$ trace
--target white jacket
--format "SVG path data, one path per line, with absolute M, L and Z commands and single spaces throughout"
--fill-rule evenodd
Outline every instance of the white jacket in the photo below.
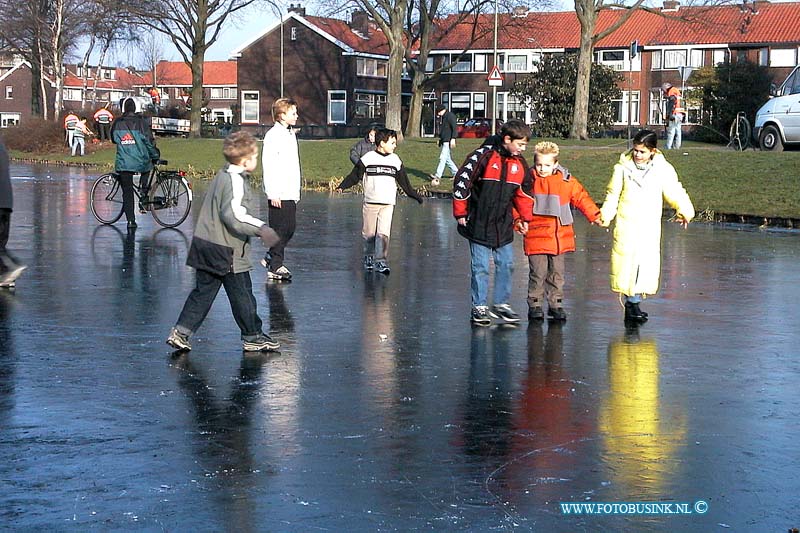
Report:
M 300 201 L 301 176 L 298 144 L 295 133 L 289 128 L 279 123 L 275 123 L 273 127 L 269 129 L 264 138 L 262 156 L 263 178 L 264 192 L 269 200 L 289 200 Z

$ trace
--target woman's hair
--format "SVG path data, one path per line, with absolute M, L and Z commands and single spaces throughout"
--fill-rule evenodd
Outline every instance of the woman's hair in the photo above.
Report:
M 290 98 L 279 98 L 272 104 L 272 114 L 273 120 L 277 122 L 281 114 L 287 113 L 292 106 L 297 107 L 297 102 Z
M 658 137 L 656 133 L 650 130 L 640 130 L 634 137 L 632 141 L 632 145 L 643 145 L 649 149 L 655 149 L 657 146 Z
M 135 113 L 136 111 L 136 105 L 135 101 L 131 98 L 127 98 L 123 103 L 123 113 Z
M 398 137 L 396 131 L 390 129 L 384 128 L 377 128 L 375 135 L 375 145 L 378 146 L 383 142 L 387 142 L 389 139 Z
M 511 119 L 503 124 L 500 133 L 500 138 L 503 139 L 507 136 L 509 136 L 511 140 L 528 139 L 530 138 L 531 134 L 529 127 L 523 122 L 517 119 Z
M 226 137 L 223 143 L 223 154 L 226 160 L 232 164 L 238 165 L 258 151 L 257 142 L 250 133 L 242 131 L 232 133 Z
M 559 146 L 555 143 L 548 141 L 543 141 L 536 144 L 534 148 L 534 155 L 552 155 L 557 162 L 558 160 L 560 150 Z

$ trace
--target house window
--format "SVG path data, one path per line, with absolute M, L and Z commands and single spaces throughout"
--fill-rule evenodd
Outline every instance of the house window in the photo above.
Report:
M 387 78 L 387 62 L 369 58 L 357 58 L 356 62 L 357 64 L 357 75 L 368 77 L 378 77 Z
M 294 27 L 294 26 L 290 28 L 290 40 L 292 41 L 296 41 L 297 39 L 297 27 Z
M 521 120 L 527 124 L 531 124 L 531 119 L 529 115 L 529 108 L 524 99 L 510 94 L 506 92 L 497 93 L 498 99 L 498 112 L 499 118 L 505 122 L 511 119 L 517 119 Z
M 236 89 L 228 87 L 212 87 L 210 90 L 210 99 L 236 99 Z
M 762 48 L 758 50 L 758 66 L 767 66 L 769 62 L 769 48 Z
M 104 69 L 103 72 L 103 77 L 104 79 L 113 80 L 114 78 L 114 70 L 108 69 Z
M 455 114 L 459 123 L 462 123 L 472 117 L 486 117 L 486 93 L 479 92 L 477 93 L 442 93 L 442 104 Z
M 505 72 L 524 72 L 529 70 L 528 55 L 518 55 L 504 54 L 499 57 L 500 69 Z
M 450 54 L 450 62 L 452 63 L 451 72 L 472 72 L 472 54 L 465 54 L 460 56 L 460 54 Z
M 5 86 L 5 98 L 8 99 L 13 99 L 13 86 Z
M 81 101 L 81 89 L 65 88 L 63 91 L 63 96 L 64 100 L 73 101 Z
M 473 58 L 473 68 L 474 72 L 488 72 L 487 67 L 487 54 L 474 54 Z
M 355 101 L 354 106 L 354 117 L 368 119 L 377 118 L 381 118 L 385 116 L 386 98 L 386 94 L 372 94 L 356 92 L 354 96 Z
M 258 91 L 242 91 L 242 98 L 241 111 L 242 115 L 241 119 L 242 123 L 253 123 L 258 124 L 260 117 L 260 100 Z
M 434 58 L 433 56 L 429 56 L 426 61 L 425 68 L 425 72 L 429 73 L 434 71 L 435 69 L 434 62 Z
M 704 61 L 704 51 L 700 49 L 694 49 L 690 51 L 690 61 L 689 66 L 696 68 L 702 68 Z
M 328 124 L 346 124 L 346 91 L 328 91 Z
M 716 49 L 712 51 L 712 62 L 714 66 L 726 63 L 726 54 L 724 49 Z
M 792 67 L 796 65 L 796 48 L 791 48 L 789 49 L 774 49 L 770 50 L 769 65 L 771 67 Z
M 19 125 L 21 116 L 20 113 L 0 113 L 0 127 L 4 128 Z
M 618 125 L 628 123 L 628 113 L 630 108 L 632 124 L 639 124 L 639 103 L 640 95 L 638 91 L 629 92 L 624 90 L 620 99 L 612 99 L 612 114 L 613 122 Z
M 596 52 L 596 62 L 598 63 L 612 68 L 616 71 L 627 71 L 630 65 L 631 70 L 638 71 L 641 69 L 641 54 L 637 55 L 629 66 L 629 52 L 628 50 L 604 50 Z
M 665 50 L 663 53 L 663 69 L 677 69 L 678 67 L 687 65 L 687 50 Z
M 651 55 L 651 70 L 660 70 L 662 67 L 662 50 L 654 50 Z

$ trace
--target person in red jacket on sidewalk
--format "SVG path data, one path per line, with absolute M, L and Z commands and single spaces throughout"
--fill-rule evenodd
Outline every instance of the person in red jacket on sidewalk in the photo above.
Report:
M 544 319 L 543 302 L 546 297 L 549 306 L 548 315 L 552 320 L 565 321 L 567 316 L 563 308 L 563 295 L 565 264 L 564 253 L 575 251 L 575 242 L 571 206 L 582 212 L 592 224 L 600 224 L 600 210 L 582 185 L 563 167 L 558 164 L 560 148 L 557 144 L 545 141 L 537 144 L 534 149 L 534 165 L 531 171 L 534 197 L 533 216 L 524 235 L 524 251 L 529 260 L 528 315 L 529 320 L 540 320 Z

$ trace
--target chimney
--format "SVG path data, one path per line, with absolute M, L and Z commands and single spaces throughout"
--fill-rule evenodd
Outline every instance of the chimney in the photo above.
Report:
M 529 8 L 525 6 L 517 6 L 513 8 L 512 15 L 515 18 L 525 18 L 528 16 L 529 12 Z
M 290 4 L 288 9 L 287 12 L 290 13 L 294 13 L 301 16 L 306 16 L 306 9 L 302 6 L 303 5 L 299 3 L 297 4 Z
M 663 11 L 678 11 L 680 4 L 681 3 L 677 0 L 664 0 L 663 5 Z
M 351 17 L 350 28 L 364 37 L 368 37 L 370 32 L 370 19 L 368 13 L 362 10 L 356 10 L 352 12 Z

